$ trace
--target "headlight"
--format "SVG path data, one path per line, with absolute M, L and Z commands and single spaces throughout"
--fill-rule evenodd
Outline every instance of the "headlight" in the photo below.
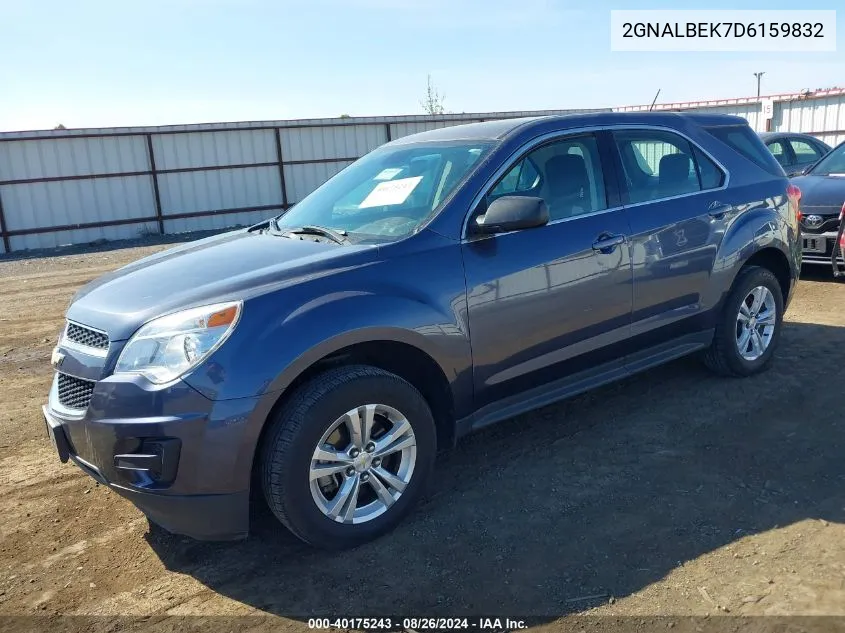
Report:
M 242 302 L 233 302 L 200 307 L 179 312 L 155 319 L 142 326 L 130 339 L 119 357 L 114 373 L 134 373 L 143 375 L 155 384 L 162 384 L 174 380 L 203 361 L 227 339 L 237 324 L 242 308 Z

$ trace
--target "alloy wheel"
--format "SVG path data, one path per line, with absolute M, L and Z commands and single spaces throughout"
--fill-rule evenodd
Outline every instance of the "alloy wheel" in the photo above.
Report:
M 310 488 L 313 500 L 323 514 L 334 521 L 345 524 L 360 524 L 371 520 L 385 513 L 401 496 L 409 484 L 416 464 L 417 444 L 412 426 L 400 411 L 383 404 L 366 404 L 346 412 L 332 423 L 323 435 L 313 453 L 309 470 Z
M 754 361 L 760 358 L 767 350 L 773 337 L 777 323 L 777 310 L 775 300 L 771 291 L 766 286 L 757 286 L 750 291 L 740 304 L 736 320 L 736 343 L 740 356 L 747 361 Z

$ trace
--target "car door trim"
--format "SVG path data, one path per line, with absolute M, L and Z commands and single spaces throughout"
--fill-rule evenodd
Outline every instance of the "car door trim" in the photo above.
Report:
M 707 189 L 635 203 L 623 204 L 592 212 L 566 218 L 562 218 L 549 222 L 547 226 L 612 212 L 627 208 L 631 208 L 646 204 L 684 198 L 704 193 L 724 190 L 728 188 L 731 177 L 730 171 L 711 153 L 683 132 L 668 126 L 641 124 L 617 124 L 611 125 L 587 126 L 549 132 L 530 139 L 514 150 L 496 171 L 491 175 L 473 198 L 462 223 L 461 238 L 462 243 L 474 242 L 516 232 L 512 231 L 475 238 L 468 235 L 468 224 L 475 210 L 491 187 L 495 185 L 502 176 L 529 152 L 545 143 L 581 134 L 620 130 L 644 130 L 667 131 L 678 135 L 686 140 L 713 161 L 725 175 L 724 182 L 720 187 Z M 624 184 L 619 184 L 620 188 L 628 189 Z

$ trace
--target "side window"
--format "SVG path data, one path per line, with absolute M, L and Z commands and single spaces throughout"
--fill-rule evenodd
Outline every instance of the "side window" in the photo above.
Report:
M 802 140 L 789 140 L 796 157 L 796 162 L 799 164 L 812 163 L 819 159 L 821 155 L 814 145 Z
M 490 195 L 496 197 L 527 192 L 531 190 L 540 184 L 540 176 L 536 168 L 528 156 L 520 161 L 506 174 L 495 188 L 491 191 Z
M 766 144 L 766 146 L 781 166 L 787 166 L 789 163 L 789 156 L 784 141 L 776 140 Z
M 703 152 L 682 137 L 671 132 L 656 130 L 625 130 L 612 133 L 621 159 L 630 203 L 640 203 L 720 187 L 724 181 L 724 175 L 720 168 Z
M 602 210 L 607 208 L 606 193 L 597 144 L 594 135 L 581 135 L 552 142 L 535 149 L 510 169 L 489 193 L 486 200 L 488 204 L 507 191 L 518 194 L 530 190 L 530 194 L 543 198 L 548 206 L 551 221 L 563 219 Z

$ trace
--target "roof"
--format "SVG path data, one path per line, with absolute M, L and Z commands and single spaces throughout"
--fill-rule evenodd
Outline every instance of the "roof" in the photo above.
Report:
M 526 117 L 496 120 L 451 126 L 422 132 L 403 137 L 392 142 L 392 146 L 408 143 L 435 141 L 473 140 L 494 140 L 501 139 L 518 127 L 534 122 L 554 119 L 559 117 L 549 116 L 541 116 L 537 117 Z
M 762 139 L 766 139 L 788 137 L 794 137 L 805 138 L 810 139 L 815 141 L 819 141 L 818 138 L 810 134 L 798 132 L 779 131 L 777 132 L 762 132 L 758 134 Z
M 423 142 L 470 140 L 500 140 L 517 130 L 547 124 L 558 123 L 557 129 L 626 124 L 663 125 L 674 128 L 681 121 L 692 121 L 699 125 L 710 126 L 748 124 L 745 118 L 724 114 L 657 112 L 632 112 L 628 113 L 610 112 L 590 112 L 564 115 L 514 118 L 452 126 L 421 132 L 400 138 L 390 144 L 395 146 Z

